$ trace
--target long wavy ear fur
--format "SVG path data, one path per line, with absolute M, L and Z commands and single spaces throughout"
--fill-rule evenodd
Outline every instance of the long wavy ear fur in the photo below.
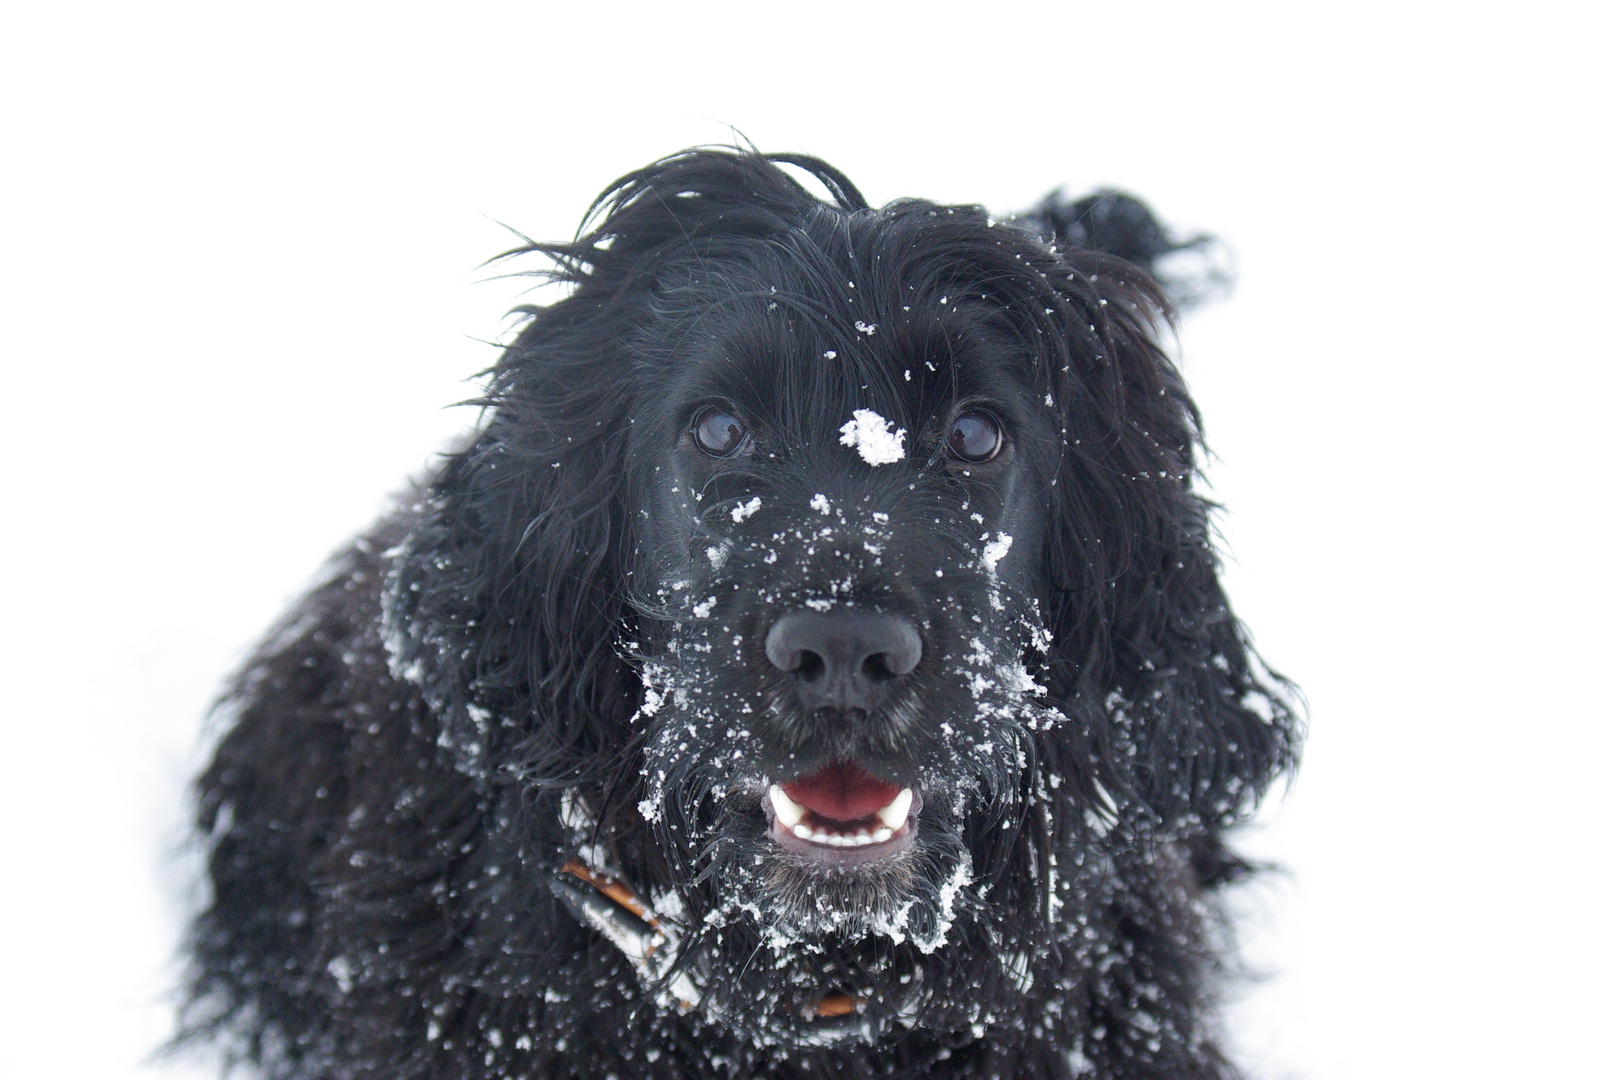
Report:
M 1177 371 L 1157 342 L 1158 332 L 1173 324 L 1175 308 L 1149 272 L 1158 256 L 1177 247 L 1141 203 L 1115 194 L 1091 197 L 1063 212 L 1052 199 L 1017 222 L 1032 227 L 1062 226 L 1057 253 L 1071 272 L 1050 278 L 1067 302 L 1071 360 L 1057 379 L 1065 443 L 1049 548 L 1056 667 L 1078 710 L 1094 718 L 1094 752 L 1102 779 L 1153 827 L 1189 833 L 1231 822 L 1248 811 L 1276 777 L 1294 765 L 1301 733 L 1294 688 L 1259 659 L 1221 589 L 1209 518 L 1214 507 L 1194 490 L 1202 447 L 1200 418 Z

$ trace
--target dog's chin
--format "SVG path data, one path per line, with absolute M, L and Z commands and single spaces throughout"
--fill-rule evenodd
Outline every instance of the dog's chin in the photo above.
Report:
M 896 835 L 874 844 L 839 846 L 797 836 L 759 806 L 768 797 L 739 794 L 724 807 L 728 840 L 714 849 L 729 853 L 707 876 L 722 900 L 718 918 L 704 920 L 710 944 L 706 1008 L 709 1020 L 764 1043 L 801 1046 L 872 1040 L 900 1025 L 946 1031 L 1007 1011 L 1020 992 L 1009 973 L 994 968 L 977 977 L 980 994 L 947 993 L 938 978 L 1000 954 L 1001 934 L 972 882 L 972 857 L 965 838 L 969 824 L 953 812 L 954 801 L 926 790 Z M 825 1011 L 843 997 L 856 1003 L 853 1015 Z
M 920 876 L 911 859 L 903 858 L 882 867 L 832 871 L 785 859 L 774 864 L 763 874 L 761 918 L 769 942 L 780 947 L 800 943 L 817 946 L 833 941 L 853 940 L 877 934 L 898 938 L 905 932 L 908 912 L 919 891 Z

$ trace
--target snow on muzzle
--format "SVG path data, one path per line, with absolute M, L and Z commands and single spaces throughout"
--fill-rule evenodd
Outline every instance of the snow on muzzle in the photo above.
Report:
M 913 790 L 879 779 L 854 763 L 839 761 L 828 764 L 816 772 L 769 785 L 765 806 L 773 839 L 787 850 L 816 858 L 820 862 L 842 865 L 860 865 L 893 856 L 911 844 L 914 833 L 913 818 L 917 802 Z

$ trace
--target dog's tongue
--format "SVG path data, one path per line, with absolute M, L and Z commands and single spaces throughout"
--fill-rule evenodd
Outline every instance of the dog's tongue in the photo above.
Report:
M 863 820 L 892 803 L 902 790 L 899 786 L 883 781 L 850 762 L 834 762 L 815 773 L 782 783 L 783 790 L 790 798 L 823 818 L 839 823 Z

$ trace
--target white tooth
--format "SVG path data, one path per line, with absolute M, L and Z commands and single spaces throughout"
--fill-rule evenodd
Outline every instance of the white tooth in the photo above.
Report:
M 791 827 L 794 834 L 800 838 L 809 840 L 813 838 L 813 833 L 810 827 L 802 823 L 798 823 Z
M 811 836 L 812 841 L 816 843 L 827 845 L 831 844 L 831 837 L 827 833 L 819 831 L 820 832 L 814 832 Z
M 874 831 L 872 839 L 874 843 L 882 843 L 892 838 L 895 830 L 888 827 L 882 827 Z
M 903 788 L 890 804 L 878 811 L 877 815 L 885 826 L 892 830 L 900 829 L 905 823 L 913 802 L 913 794 L 910 788 Z
M 860 846 L 875 843 L 873 836 L 866 830 L 860 830 L 854 834 L 852 838 L 856 845 Z
M 779 821 L 787 827 L 793 827 L 803 820 L 807 810 L 788 796 L 779 785 L 774 784 L 769 787 L 769 798 Z

